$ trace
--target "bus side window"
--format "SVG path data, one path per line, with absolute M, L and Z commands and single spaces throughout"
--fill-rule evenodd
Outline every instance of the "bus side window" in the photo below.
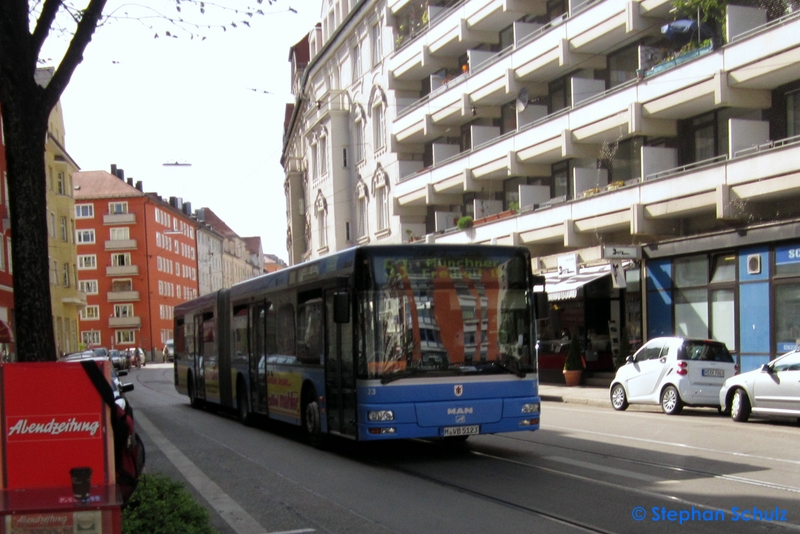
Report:
M 276 332 L 277 338 L 277 353 L 280 355 L 295 356 L 295 328 L 294 309 L 293 304 L 282 304 L 279 309 L 277 319 L 278 328 Z

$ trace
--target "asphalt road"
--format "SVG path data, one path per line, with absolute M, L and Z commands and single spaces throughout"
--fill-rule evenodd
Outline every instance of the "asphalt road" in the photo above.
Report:
M 326 451 L 307 446 L 294 428 L 273 424 L 247 428 L 228 415 L 189 408 L 188 399 L 174 391 L 171 366 L 149 365 L 123 379 L 135 383 L 135 390 L 129 394 L 147 449 L 147 471 L 163 473 L 182 481 L 210 511 L 215 527 L 224 533 L 363 533 L 397 532 L 420 533 L 465 532 L 496 533 L 537 532 L 800 532 L 800 428 L 796 424 L 759 422 L 737 424 L 711 410 L 687 410 L 679 417 L 667 417 L 656 410 L 619 412 L 607 407 L 545 402 L 542 428 L 536 432 L 473 437 L 461 448 L 421 440 L 363 445 L 335 440 Z

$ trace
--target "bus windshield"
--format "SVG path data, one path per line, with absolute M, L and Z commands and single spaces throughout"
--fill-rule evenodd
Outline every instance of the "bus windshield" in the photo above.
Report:
M 359 376 L 387 382 L 398 378 L 460 374 L 489 374 L 512 373 L 522 377 L 536 369 L 530 340 L 532 329 L 528 295 L 529 269 L 525 256 L 499 253 L 488 247 L 486 254 L 456 255 L 433 257 L 400 257 L 378 256 L 373 258 L 372 267 L 373 287 L 360 295 L 358 324 L 360 329 Z

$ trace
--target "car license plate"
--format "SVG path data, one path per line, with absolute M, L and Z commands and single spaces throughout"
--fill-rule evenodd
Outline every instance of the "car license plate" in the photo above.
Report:
M 471 426 L 448 427 L 443 427 L 443 436 L 448 437 L 453 436 L 470 435 L 474 435 L 479 434 L 479 425 L 469 425 Z
M 724 375 L 724 370 L 720 369 L 708 369 L 704 368 L 703 370 L 702 368 L 702 376 L 713 377 L 723 377 L 724 379 L 725 373 Z

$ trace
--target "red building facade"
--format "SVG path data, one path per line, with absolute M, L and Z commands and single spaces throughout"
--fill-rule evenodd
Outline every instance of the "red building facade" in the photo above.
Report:
M 76 236 L 78 251 L 77 265 L 79 286 L 87 294 L 87 305 L 80 315 L 80 340 L 84 345 L 121 349 L 137 347 L 159 355 L 165 341 L 173 338 L 173 306 L 198 296 L 196 222 L 190 215 L 191 211 L 188 203 L 185 211 L 178 202 L 167 203 L 155 194 L 142 192 L 141 182 L 125 181 L 123 172 L 112 166 L 113 174 L 103 171 L 74 173 Z

